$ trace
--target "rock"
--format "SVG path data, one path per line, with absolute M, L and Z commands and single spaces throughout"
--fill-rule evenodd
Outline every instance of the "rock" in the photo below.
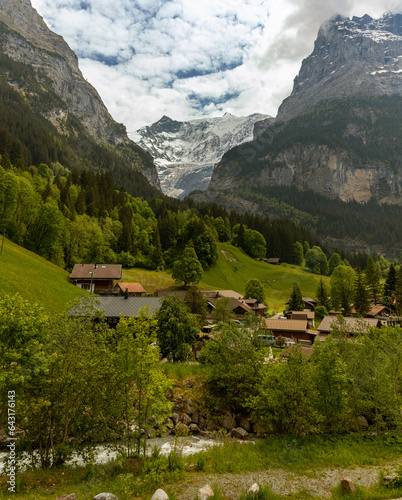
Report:
M 236 425 L 236 424 L 235 420 L 231 414 L 227 414 L 222 417 L 222 427 L 227 430 L 231 431 Z
M 357 420 L 358 426 L 365 428 L 368 428 L 369 426 L 369 425 L 366 418 L 364 416 L 360 416 L 356 418 L 358 419 Z
M 168 418 L 164 421 L 163 425 L 169 429 L 172 429 L 174 426 L 175 425 L 172 419 Z
M 196 434 L 200 433 L 200 430 L 197 424 L 193 423 L 189 425 L 189 429 L 192 434 Z
M 211 436 L 211 432 L 203 430 L 201 430 L 200 433 L 201 436 L 204 437 L 210 438 Z
M 200 429 L 206 430 L 205 429 L 207 423 L 207 419 L 202 415 L 199 415 L 198 420 L 198 422 L 197 423 L 194 419 L 193 421 L 199 425 Z
M 187 378 L 184 382 L 183 386 L 186 388 L 192 388 L 194 384 L 194 380 L 191 378 Z
M 169 500 L 169 498 L 167 494 L 161 489 L 158 489 L 151 498 L 151 500 Z
M 241 427 L 248 432 L 251 432 L 252 430 L 252 426 L 248 418 L 242 418 L 239 423 L 239 427 Z
M 189 427 L 183 423 L 181 422 L 179 422 L 175 427 L 175 433 L 182 436 L 185 436 L 189 434 Z
M 253 497 L 257 495 L 259 493 L 260 489 L 259 485 L 256 483 L 254 483 L 249 489 L 247 493 L 248 496 L 252 496 Z
M 206 426 L 206 430 L 210 432 L 216 430 L 217 428 L 216 424 L 213 421 L 209 420 L 208 422 L 207 420 Z
M 196 411 L 193 411 L 191 415 L 192 421 L 193 422 L 196 424 L 199 424 L 199 421 L 200 417 L 199 412 L 195 410 Z
M 356 492 L 356 488 L 355 485 L 350 478 L 343 478 L 341 482 L 342 490 L 342 494 L 347 495 L 351 494 Z
M 56 500 L 76 500 L 76 494 L 74 493 L 65 495 L 62 496 L 57 498 Z
M 382 480 L 382 484 L 385 486 L 392 486 L 394 482 L 398 477 L 397 475 L 392 475 L 394 476 L 388 475 L 386 476 L 384 476 Z
M 210 485 L 208 484 L 206 485 L 198 491 L 198 494 L 197 499 L 200 500 L 207 500 L 213 498 L 214 498 L 214 493 Z
M 92 500 L 118 500 L 118 497 L 110 493 L 101 493 L 92 498 L 94 499 Z
M 194 404 L 191 398 L 190 398 L 186 400 L 184 404 L 184 412 L 188 414 L 192 414 L 195 410 Z
M 180 417 L 178 413 L 173 413 L 172 418 L 174 425 L 177 425 L 180 421 Z
M 237 427 L 233 429 L 232 429 L 231 433 L 232 437 L 239 439 L 246 439 L 248 435 L 248 432 L 244 429 L 241 427 Z
M 193 422 L 192 421 L 191 417 L 190 417 L 186 413 L 182 415 L 181 420 L 184 424 L 188 426 L 189 425 Z

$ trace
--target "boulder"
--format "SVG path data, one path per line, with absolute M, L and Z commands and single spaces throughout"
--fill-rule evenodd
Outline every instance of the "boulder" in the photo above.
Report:
M 224 429 L 231 431 L 236 425 L 236 424 L 235 420 L 231 414 L 227 414 L 222 417 L 222 419 L 221 424 Z
M 208 500 L 212 498 L 214 498 L 214 493 L 210 485 L 208 484 L 206 485 L 198 491 L 198 494 L 197 499 L 200 500 Z
M 196 423 L 194 424 L 199 424 L 200 417 L 199 412 L 195 410 L 196 411 L 193 411 L 191 415 L 192 419 L 192 422 Z
M 180 417 L 178 413 L 173 413 L 172 415 L 172 419 L 175 426 L 180 422 Z
M 188 426 L 189 425 L 191 424 L 192 420 L 190 416 L 186 413 L 182 415 L 181 420 L 184 424 Z
M 217 428 L 216 424 L 212 421 L 210 420 L 206 422 L 206 430 L 210 432 L 216 430 Z
M 385 486 L 393 486 L 394 481 L 395 482 L 398 477 L 397 475 L 386 475 L 388 476 L 384 476 L 382 480 L 382 484 Z
M 188 414 L 192 414 L 195 410 L 194 404 L 192 399 L 190 398 L 184 402 L 184 412 Z
M 252 430 L 252 426 L 249 419 L 245 418 L 241 418 L 239 422 L 239 427 L 241 427 L 248 432 L 251 432 Z
M 200 429 L 204 429 L 203 430 L 206 428 L 207 420 L 203 415 L 199 415 L 198 418 L 198 423 L 196 420 L 192 420 L 199 425 Z
M 254 497 L 259 493 L 260 489 L 258 484 L 256 483 L 254 483 L 249 489 L 247 493 L 248 496 Z
M 182 436 L 185 436 L 189 434 L 189 427 L 183 423 L 181 422 L 179 422 L 175 427 L 175 433 Z
M 248 432 L 244 429 L 241 427 L 237 427 L 231 430 L 231 436 L 237 439 L 246 439 L 248 435 Z
M 175 425 L 172 419 L 168 418 L 164 421 L 163 425 L 169 429 L 172 429 L 174 426 Z
M 151 498 L 151 500 L 169 500 L 169 498 L 167 494 L 161 489 L 158 489 L 153 495 Z
M 186 388 L 192 388 L 194 384 L 194 380 L 192 378 L 188 378 L 184 381 L 183 386 Z
M 200 433 L 200 430 L 197 424 L 193 423 L 189 425 L 189 429 L 192 434 L 196 434 Z
M 342 490 L 342 494 L 347 495 L 352 494 L 356 492 L 356 488 L 355 485 L 350 478 L 343 478 L 341 482 Z
M 118 500 L 118 497 L 110 493 L 101 493 L 92 498 L 94 499 L 92 500 Z
M 56 500 L 76 500 L 76 494 L 74 493 L 70 494 L 67 494 L 57 498 Z

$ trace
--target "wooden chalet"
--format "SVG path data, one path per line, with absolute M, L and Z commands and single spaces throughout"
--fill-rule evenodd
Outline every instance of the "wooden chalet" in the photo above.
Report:
M 114 281 L 121 279 L 122 271 L 122 264 L 75 264 L 75 265 L 70 275 L 70 279 L 76 286 L 93 293 L 97 293 L 103 291 L 113 292 Z
M 286 311 L 286 318 L 289 320 L 307 320 L 309 328 L 315 328 L 315 312 L 313 311 Z
M 266 329 L 271 330 L 276 338 L 279 337 L 289 338 L 294 340 L 298 343 L 304 345 L 312 345 L 318 333 L 308 330 L 308 324 L 307 319 L 302 319 L 298 320 L 292 319 L 272 319 L 266 318 L 265 321 Z
M 381 327 L 381 320 L 374 318 L 364 318 L 348 317 L 344 317 L 340 320 L 342 321 L 346 330 L 346 334 L 350 336 L 358 334 L 366 333 L 370 328 L 377 328 Z M 320 340 L 325 340 L 328 335 L 332 333 L 333 329 L 341 325 L 337 317 L 331 316 L 329 315 L 324 317 L 318 329 Z
M 122 295 L 126 294 L 129 296 L 135 296 L 140 297 L 146 294 L 145 290 L 140 283 L 128 282 L 119 282 L 121 283 L 117 283 L 115 288 L 117 288 L 118 292 Z

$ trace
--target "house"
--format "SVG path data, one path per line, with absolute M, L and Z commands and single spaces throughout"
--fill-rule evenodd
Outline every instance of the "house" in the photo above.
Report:
M 339 319 L 329 315 L 324 317 L 318 329 L 320 340 L 324 340 L 333 331 L 334 327 L 340 326 L 344 322 L 345 334 L 352 336 L 358 334 L 366 333 L 370 328 L 377 328 L 381 327 L 381 320 L 374 318 L 366 318 L 346 317 L 342 317 L 339 321 Z
M 280 265 L 280 258 L 262 258 L 258 260 L 262 261 L 260 262 L 268 263 L 274 265 Z
M 314 299 L 310 297 L 302 297 L 303 306 L 303 310 L 306 311 L 315 311 L 315 309 L 317 306 L 317 301 Z M 289 301 L 287 301 L 285 305 L 288 307 Z
M 116 284 L 116 287 L 121 295 L 128 294 L 128 296 L 135 296 L 139 297 L 146 293 L 145 289 L 144 289 L 140 283 L 128 282 L 121 282 Z
M 308 330 L 308 324 L 307 319 L 301 319 L 297 320 L 291 319 L 274 319 L 266 318 L 265 323 L 266 329 L 271 330 L 276 337 L 283 337 L 292 339 L 303 345 L 312 345 L 318 333 Z
M 366 316 L 368 317 L 377 318 L 377 317 L 384 318 L 389 318 L 391 315 L 391 311 L 389 307 L 381 305 L 372 305 L 371 309 L 370 310 L 367 314 Z
M 95 309 L 104 315 L 109 326 L 115 328 L 121 317 L 127 318 L 133 316 L 138 316 L 141 309 L 150 316 L 157 312 L 162 305 L 163 299 L 155 297 L 137 297 L 133 296 L 129 297 L 123 296 L 112 296 L 107 295 L 97 297 L 93 304 Z M 70 311 L 71 316 L 77 315 L 74 309 Z
M 114 283 L 115 280 L 120 280 L 122 273 L 122 264 L 75 264 L 71 274 L 70 275 L 70 279 L 76 286 L 93 293 L 97 293 L 100 291 L 113 291 Z
M 315 328 L 315 312 L 313 311 L 286 311 L 286 318 L 292 320 L 307 320 L 309 328 Z

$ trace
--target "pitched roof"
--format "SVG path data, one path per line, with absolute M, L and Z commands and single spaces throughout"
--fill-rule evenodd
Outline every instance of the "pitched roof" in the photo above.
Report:
M 149 310 L 149 315 L 151 315 L 158 311 L 162 304 L 163 300 L 156 297 L 132 297 L 125 298 L 122 296 L 98 296 L 96 300 L 94 307 L 100 311 L 104 312 L 106 317 L 122 317 L 138 316 L 140 309 Z
M 305 332 L 307 329 L 307 320 L 296 320 L 274 319 L 265 319 L 267 329 L 279 331 L 279 330 L 288 331 L 296 331 Z
M 103 279 L 116 280 L 121 279 L 122 271 L 122 264 L 75 264 L 75 265 L 69 279 L 86 279 L 91 280 Z
M 304 317 L 308 319 L 315 319 L 315 312 L 313 311 L 287 311 L 287 314 L 290 315 L 290 319 L 300 319 L 303 317 L 304 319 Z
M 117 285 L 123 292 L 128 291 L 128 293 L 146 293 L 145 289 L 144 289 L 140 283 L 128 282 L 119 282 L 121 283 L 117 283 Z
M 239 294 L 239 293 L 232 290 L 215 290 L 213 291 L 201 291 L 201 292 L 205 297 L 210 298 L 216 297 L 217 298 L 225 297 L 232 298 L 239 300 L 243 299 L 243 295 Z
M 377 315 L 384 310 L 390 311 L 389 307 L 382 305 L 373 305 L 370 310 L 367 314 L 369 316 L 375 316 Z
M 371 327 L 377 327 L 379 320 L 371 318 L 366 318 L 344 317 L 343 319 L 346 324 L 347 333 L 362 333 L 367 331 Z M 325 316 L 317 330 L 321 333 L 329 333 L 337 323 L 337 317 L 331 316 Z

